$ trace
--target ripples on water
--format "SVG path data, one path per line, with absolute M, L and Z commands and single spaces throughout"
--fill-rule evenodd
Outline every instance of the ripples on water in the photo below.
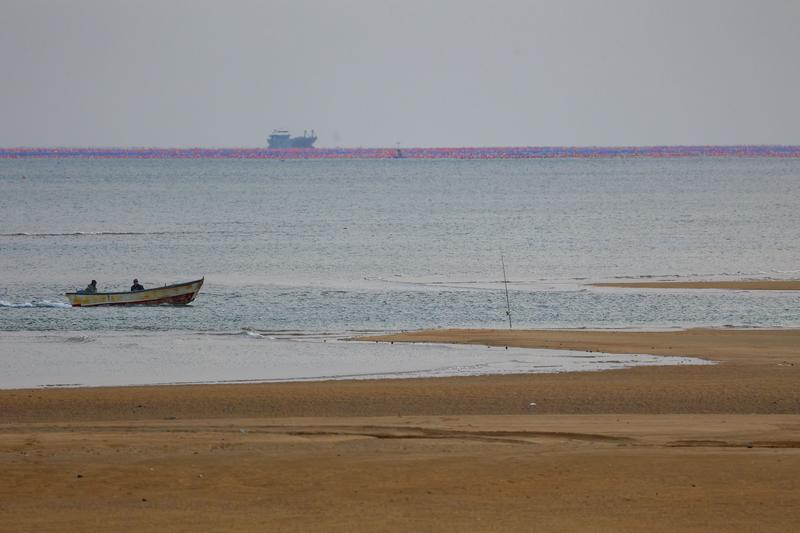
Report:
M 289 329 L 309 332 L 326 331 L 376 331 L 441 327 L 506 327 L 505 300 L 502 291 L 440 290 L 352 290 L 332 292 L 318 289 L 253 287 L 243 292 L 229 292 L 212 287 L 188 307 L 130 307 L 70 308 L 66 303 L 42 302 L 9 304 L 0 300 L 0 328 L 7 330 L 171 330 L 238 331 L 244 328 L 273 331 Z M 538 291 L 510 292 L 514 327 L 579 328 L 734 326 L 758 327 L 800 326 L 800 307 L 797 294 L 724 291 Z
M 615 278 L 797 277 L 800 254 L 800 159 L 691 158 L 679 159 L 530 160 L 512 161 L 292 161 L 184 160 L 0 160 L 0 330 L 173 330 L 238 331 L 242 329 L 320 331 L 408 329 L 451 326 L 500 327 L 505 321 L 499 254 L 505 252 L 515 325 L 529 327 L 799 326 L 797 296 L 785 293 L 588 290 L 579 283 Z M 196 303 L 186 308 L 67 309 L 63 294 L 97 279 L 102 289 L 125 290 L 136 276 L 148 287 L 205 276 L 207 282 Z

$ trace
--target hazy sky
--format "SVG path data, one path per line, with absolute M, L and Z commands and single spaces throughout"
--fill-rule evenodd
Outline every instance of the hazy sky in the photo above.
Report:
M 800 144 L 800 1 L 733 0 L 527 1 L 412 0 L 319 1 L 74 1 L 0 0 L 0 146 L 262 146 L 273 128 L 316 129 L 319 147 L 422 146 L 621 145 L 687 144 Z

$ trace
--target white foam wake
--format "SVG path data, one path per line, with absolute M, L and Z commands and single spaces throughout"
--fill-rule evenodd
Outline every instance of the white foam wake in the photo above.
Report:
M 37 300 L 29 302 L 16 303 L 0 300 L 0 308 L 71 308 L 70 304 L 63 302 L 53 302 L 46 300 Z

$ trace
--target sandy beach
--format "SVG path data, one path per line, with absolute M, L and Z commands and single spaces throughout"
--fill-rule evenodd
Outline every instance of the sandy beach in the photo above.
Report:
M 0 489 L 0 529 L 11 531 L 56 530 L 265 530 L 295 531 L 408 530 L 680 530 L 788 531 L 800 520 L 800 330 L 696 330 L 655 332 L 563 330 L 434 330 L 381 337 L 380 341 L 465 342 L 499 346 L 559 347 L 612 352 L 695 355 L 719 361 L 718 365 L 627 369 L 618 371 L 460 378 L 268 384 L 0 391 L 0 459 L 5 480 Z

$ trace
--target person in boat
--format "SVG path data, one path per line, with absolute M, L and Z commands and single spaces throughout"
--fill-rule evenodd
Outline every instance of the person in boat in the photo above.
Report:
M 138 279 L 134 279 L 133 281 L 133 285 L 131 287 L 131 292 L 142 291 L 146 290 L 145 289 L 138 281 Z
M 96 280 L 91 280 L 91 282 L 84 290 L 80 291 L 79 292 L 79 293 L 86 294 L 95 294 L 97 291 L 97 284 Z

